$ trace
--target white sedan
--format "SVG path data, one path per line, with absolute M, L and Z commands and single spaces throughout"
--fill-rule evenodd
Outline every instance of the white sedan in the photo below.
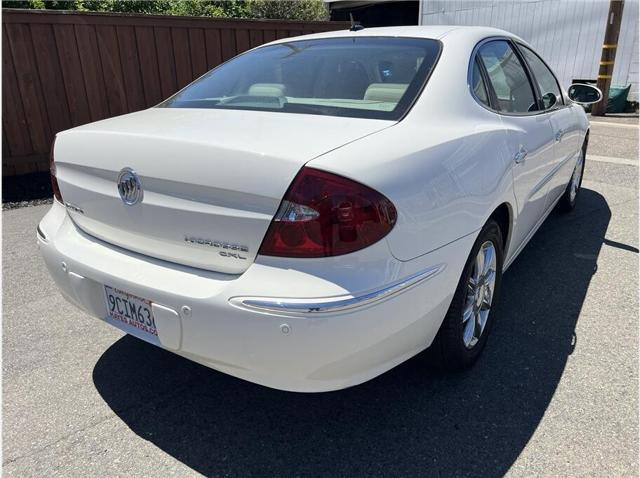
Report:
M 438 26 L 385 28 L 325 33 L 279 40 L 244 53 L 214 69 L 156 107 L 60 132 L 52 150 L 53 207 L 38 226 L 38 244 L 49 270 L 65 297 L 88 313 L 139 338 L 220 371 L 277 389 L 308 392 L 340 389 L 367 381 L 431 346 L 434 361 L 453 371 L 471 366 L 486 344 L 503 274 L 555 206 L 571 211 L 579 197 L 589 126 L 584 110 L 563 91 L 552 71 L 526 42 L 504 31 L 477 27 Z M 586 103 L 599 100 L 599 91 L 587 85 L 572 85 L 572 98 Z

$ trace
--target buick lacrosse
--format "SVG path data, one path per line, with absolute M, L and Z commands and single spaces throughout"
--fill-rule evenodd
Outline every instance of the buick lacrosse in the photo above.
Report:
M 325 33 L 279 40 L 246 52 L 214 69 L 156 107 L 60 132 L 53 145 L 51 171 L 55 202 L 37 228 L 37 241 L 49 271 L 65 297 L 84 311 L 132 335 L 217 370 L 270 387 L 295 391 L 327 391 L 351 386 L 373 378 L 431 346 L 433 360 L 450 371 L 470 367 L 486 344 L 503 274 L 555 206 L 571 211 L 579 196 L 590 124 L 579 102 L 598 101 L 600 91 L 588 85 L 572 85 L 566 94 L 543 59 L 523 40 L 504 31 L 477 27 L 436 26 L 385 28 Z

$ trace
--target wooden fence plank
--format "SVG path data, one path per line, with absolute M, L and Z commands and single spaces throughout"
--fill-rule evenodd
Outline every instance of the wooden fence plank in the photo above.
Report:
M 205 43 L 204 30 L 197 28 L 191 28 L 189 31 L 189 42 L 191 57 L 192 71 L 192 75 L 194 79 L 204 74 L 207 70 L 206 46 Z
M 115 27 L 103 25 L 97 25 L 96 28 L 97 39 L 100 46 L 100 62 L 103 72 L 105 83 L 105 87 L 110 114 L 114 116 L 126 113 L 128 110 L 119 52 L 118 43 Z
M 191 63 L 188 33 L 187 28 L 172 28 L 171 30 L 173 41 L 173 50 L 176 67 L 177 83 L 178 89 L 179 89 L 187 85 L 193 78 Z
M 139 54 L 140 68 L 142 80 L 145 103 L 146 107 L 154 106 L 162 100 L 162 93 L 154 31 L 152 27 L 135 27 L 135 34 L 137 42 L 137 47 Z
M 110 116 L 104 80 L 104 76 L 100 62 L 95 60 L 99 57 L 99 53 L 95 28 L 93 25 L 75 25 L 75 31 L 80 61 L 84 77 L 85 90 L 88 98 L 88 105 L 92 121 L 103 119 Z
M 253 29 L 251 30 L 250 31 L 250 47 L 253 48 L 258 46 L 264 43 L 263 30 Z
M 249 31 L 245 29 L 236 29 L 235 33 L 236 41 L 236 54 L 242 53 L 250 48 Z
M 275 30 L 271 29 L 268 29 L 264 30 L 263 35 L 264 43 L 267 43 L 275 40 L 276 38 L 276 34 Z
M 6 131 L 3 127 L 2 134 L 2 152 L 3 158 L 5 158 L 9 157 L 10 153 L 8 146 L 8 141 L 6 135 Z
M 91 116 L 83 79 L 82 68 L 79 57 L 77 41 L 75 36 L 74 25 L 58 24 L 53 26 L 63 79 L 65 85 L 71 118 L 73 126 L 87 123 L 91 121 Z
M 220 35 L 220 31 L 216 29 L 205 29 L 205 39 L 207 59 L 207 69 L 211 69 L 223 62 L 222 57 Z
M 158 61 L 158 65 L 162 95 L 164 100 L 173 94 L 178 90 L 176 76 L 176 71 L 171 33 L 170 28 L 164 27 L 154 27 L 156 50 Z
M 222 58 L 224 62 L 236 55 L 236 51 L 235 34 L 234 30 L 225 28 L 220 30 L 221 47 L 222 53 Z
M 8 36 L 5 28 L 3 28 L 2 57 L 2 63 L 3 67 L 2 74 L 2 96 L 3 100 L 2 113 L 3 130 L 6 134 L 6 140 L 8 144 L 8 149 L 13 156 L 21 156 L 29 154 L 33 151 L 19 88 L 9 44 Z
M 3 9 L 3 56 L 2 61 L 3 99 L 3 176 L 46 170 L 51 139 L 55 133 L 73 126 L 155 105 L 208 70 L 242 52 L 278 38 L 318 31 L 345 29 L 345 22 L 311 22 L 204 18 L 96 13 L 92 12 L 64 12 L 49 10 L 21 10 Z
M 52 137 L 41 87 L 37 67 L 35 61 L 29 25 L 13 24 L 7 26 L 7 32 L 10 37 L 9 45 L 14 62 L 15 72 L 18 83 L 33 148 L 35 152 L 42 153 L 48 151 Z
M 145 100 L 140 68 L 140 62 L 135 35 L 134 26 L 117 26 L 116 29 L 126 95 L 128 108 L 129 111 L 137 111 L 145 108 Z
M 50 126 L 53 133 L 70 128 L 72 125 L 68 102 L 57 52 L 55 39 L 52 26 L 44 24 L 33 24 L 30 28 L 34 47 L 35 59 L 38 66 L 39 75 Z

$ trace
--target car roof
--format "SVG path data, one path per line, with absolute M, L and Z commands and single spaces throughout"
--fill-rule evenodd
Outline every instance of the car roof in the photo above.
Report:
M 281 39 L 271 42 L 270 44 L 284 43 L 296 40 L 309 39 L 335 38 L 364 36 L 369 37 L 395 37 L 424 38 L 440 40 L 475 40 L 495 36 L 505 36 L 519 39 L 516 35 L 500 29 L 488 27 L 480 26 L 440 25 L 412 25 L 410 26 L 384 27 L 366 28 L 357 31 L 343 30 L 331 31 Z

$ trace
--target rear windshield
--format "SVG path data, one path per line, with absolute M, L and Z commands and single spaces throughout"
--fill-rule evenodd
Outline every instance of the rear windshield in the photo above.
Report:
M 295 41 L 262 47 L 238 56 L 209 72 L 161 104 L 160 107 L 262 110 L 296 113 L 398 120 L 412 105 L 434 66 L 440 51 L 440 42 L 430 39 L 373 37 L 339 38 Z

